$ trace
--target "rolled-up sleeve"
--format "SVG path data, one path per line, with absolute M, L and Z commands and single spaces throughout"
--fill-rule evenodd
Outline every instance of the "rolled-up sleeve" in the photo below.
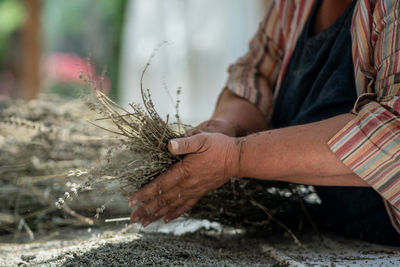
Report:
M 282 37 L 279 17 L 275 1 L 268 1 L 267 12 L 266 16 L 260 24 L 257 32 L 250 42 L 248 52 L 237 60 L 234 64 L 230 65 L 228 70 L 229 76 L 226 85 L 228 89 L 237 95 L 246 99 L 258 107 L 264 115 L 269 114 L 272 104 L 273 89 L 276 84 L 282 60 L 283 50 L 280 45 Z
M 372 187 L 386 200 L 395 224 L 399 227 L 400 217 L 400 85 L 400 1 L 385 0 L 376 5 L 373 15 L 373 22 L 369 30 L 371 34 L 370 39 L 359 44 L 366 46 L 370 44 L 371 49 L 370 54 L 371 67 L 364 69 L 369 81 L 370 92 L 362 93 L 356 103 L 352 113 L 358 115 L 327 143 L 333 152 L 337 155 L 339 159 Z M 362 56 L 369 56 L 364 54 Z

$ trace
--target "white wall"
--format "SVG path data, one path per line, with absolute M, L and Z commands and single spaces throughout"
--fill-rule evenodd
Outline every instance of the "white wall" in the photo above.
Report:
M 141 73 L 154 48 L 162 41 L 167 41 L 171 44 L 164 45 L 156 55 L 146 75 L 144 83 L 146 88 L 150 88 L 157 109 L 163 117 L 167 114 L 174 115 L 174 106 L 165 90 L 166 83 L 174 100 L 177 87 L 182 86 L 180 115 L 184 123 L 195 125 L 209 117 L 212 113 L 217 97 L 223 86 L 227 77 L 227 67 L 239 56 L 246 52 L 249 40 L 256 30 L 259 22 L 264 15 L 263 6 L 263 0 L 160 0 L 131 0 L 128 5 L 122 51 L 120 84 L 122 104 L 140 101 L 139 81 Z

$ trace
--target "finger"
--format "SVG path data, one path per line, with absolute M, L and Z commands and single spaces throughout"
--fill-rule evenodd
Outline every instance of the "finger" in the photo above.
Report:
M 140 222 L 143 227 L 147 227 L 150 224 L 160 218 L 157 216 L 152 215 L 142 219 L 141 220 Z
M 162 174 L 151 182 L 135 193 L 130 197 L 129 202 L 131 206 L 135 205 L 140 202 L 144 202 L 150 200 L 156 196 L 168 191 L 182 180 L 186 175 L 183 167 L 181 162 L 178 162 L 171 167 L 168 171 Z
M 169 141 L 168 146 L 169 151 L 174 154 L 177 155 L 187 154 L 192 153 L 197 153 L 201 151 L 204 146 L 206 142 L 206 135 L 204 134 L 200 134 L 192 136 L 181 138 L 174 139 Z
M 141 221 L 143 226 L 143 222 L 145 218 L 149 218 L 153 216 L 157 216 L 157 210 L 151 207 L 154 204 L 148 205 L 150 204 L 144 204 L 144 205 L 139 207 L 131 213 L 130 218 L 132 223 L 135 223 Z M 156 219 L 151 220 L 152 221 Z
M 186 136 L 192 136 L 203 132 L 203 131 L 196 127 L 191 129 L 186 132 Z
M 149 201 L 145 203 L 140 207 L 137 208 L 131 215 L 131 221 L 134 222 L 138 222 L 138 221 L 155 214 L 156 213 L 161 209 L 165 207 L 168 207 L 179 198 L 181 198 L 182 195 L 181 190 L 182 190 L 178 185 L 167 192 L 157 196 L 154 199 Z
M 174 212 L 176 210 L 184 205 L 187 201 L 187 200 L 181 198 L 179 199 L 178 199 L 170 205 L 168 207 L 164 207 L 152 215 L 146 217 L 141 219 L 141 223 L 144 227 L 153 222 L 165 216 L 166 214 Z
M 192 136 L 196 134 L 203 133 L 201 132 L 207 131 L 207 129 L 210 123 L 209 121 L 206 121 L 201 123 L 195 127 L 191 129 L 186 132 L 186 136 Z
M 198 199 L 192 199 L 188 201 L 184 204 L 184 205 L 172 212 L 164 216 L 164 222 L 166 223 L 180 216 L 184 213 L 190 210 L 198 201 Z

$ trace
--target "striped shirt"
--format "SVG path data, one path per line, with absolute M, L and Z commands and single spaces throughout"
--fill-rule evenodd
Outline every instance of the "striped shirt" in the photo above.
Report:
M 352 55 L 357 94 L 358 98 L 352 111 L 357 116 L 327 142 L 329 147 L 346 166 L 363 179 L 382 196 L 394 227 L 400 232 L 400 0 L 358 0 L 354 10 L 351 27 L 352 49 Z M 267 14 L 249 45 L 249 51 L 229 67 L 229 76 L 226 87 L 231 91 L 255 104 L 267 118 L 271 119 L 274 102 L 279 92 L 280 87 L 298 38 L 309 16 L 315 0 L 272 0 L 267 2 Z

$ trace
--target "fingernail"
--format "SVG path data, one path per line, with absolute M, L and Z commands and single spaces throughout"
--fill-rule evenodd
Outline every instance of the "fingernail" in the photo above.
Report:
M 137 200 L 135 199 L 130 202 L 130 207 L 131 207 L 137 204 Z
M 178 142 L 174 140 L 171 140 L 170 142 L 172 150 L 174 151 L 178 150 L 179 146 Z

